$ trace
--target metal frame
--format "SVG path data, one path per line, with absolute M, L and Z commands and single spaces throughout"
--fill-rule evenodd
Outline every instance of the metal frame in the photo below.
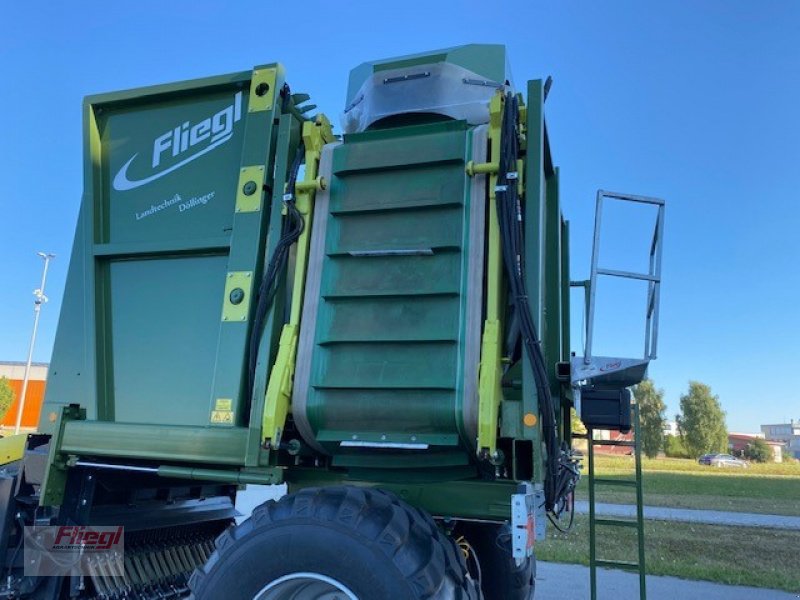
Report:
M 595 312 L 596 284 L 599 275 L 648 281 L 648 291 L 645 332 L 644 360 L 654 360 L 657 356 L 657 346 L 661 275 L 664 215 L 664 200 L 656 198 L 598 190 L 597 195 L 590 277 L 588 284 L 587 318 L 586 325 L 586 341 L 583 361 L 585 365 L 591 364 Z M 648 274 L 602 268 L 598 267 L 603 203 L 605 199 L 609 199 L 646 204 L 656 206 L 658 211 L 650 250 Z M 586 285 L 583 281 L 572 285 Z

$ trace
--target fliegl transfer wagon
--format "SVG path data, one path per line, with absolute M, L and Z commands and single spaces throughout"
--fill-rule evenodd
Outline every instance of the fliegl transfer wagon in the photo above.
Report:
M 503 45 L 472 45 L 362 64 L 351 72 L 340 136 L 302 93 L 291 90 L 282 65 L 270 63 L 245 72 L 90 97 L 84 103 L 85 183 L 39 432 L 29 435 L 20 459 L 5 466 L 0 479 L 0 537 L 7 575 L 0 583 L 0 598 L 181 598 L 417 600 L 530 598 L 534 592 L 534 541 L 544 538 L 548 519 L 566 524 L 580 470 L 571 448 L 570 410 L 599 389 L 606 401 L 625 404 L 626 387 L 640 380 L 653 353 L 635 361 L 569 354 L 568 224 L 560 213 L 558 173 L 551 153 L 542 109 L 549 85 L 535 80 L 518 89 L 511 84 Z M 288 495 L 255 508 L 250 518 L 234 525 L 236 494 L 247 484 L 288 484 Z M 649 314 L 657 318 L 658 284 L 650 278 Z

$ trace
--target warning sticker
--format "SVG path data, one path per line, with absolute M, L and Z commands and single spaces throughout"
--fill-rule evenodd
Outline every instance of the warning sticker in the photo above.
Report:
M 211 413 L 210 422 L 213 424 L 234 425 L 234 416 L 232 399 L 220 398 L 215 401 L 214 408 Z

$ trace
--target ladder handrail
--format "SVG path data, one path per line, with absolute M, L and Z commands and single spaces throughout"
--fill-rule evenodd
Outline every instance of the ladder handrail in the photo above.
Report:
M 598 190 L 596 201 L 596 209 L 589 280 L 582 282 L 571 282 L 571 286 L 582 285 L 587 288 L 587 311 L 584 353 L 583 361 L 585 365 L 591 364 L 594 338 L 595 302 L 598 276 L 610 276 L 647 281 L 648 288 L 646 306 L 644 360 L 654 360 L 657 356 L 659 310 L 665 201 L 658 198 Z M 600 240 L 601 236 L 603 204 L 605 199 L 642 203 L 657 207 L 657 212 L 649 255 L 649 267 L 647 273 L 601 268 L 599 264 Z

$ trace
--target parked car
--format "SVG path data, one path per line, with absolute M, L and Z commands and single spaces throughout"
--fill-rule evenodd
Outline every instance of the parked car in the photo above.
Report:
M 749 464 L 745 461 L 728 454 L 707 454 L 702 456 L 698 459 L 698 463 L 700 464 L 712 466 L 723 467 L 748 468 Z

